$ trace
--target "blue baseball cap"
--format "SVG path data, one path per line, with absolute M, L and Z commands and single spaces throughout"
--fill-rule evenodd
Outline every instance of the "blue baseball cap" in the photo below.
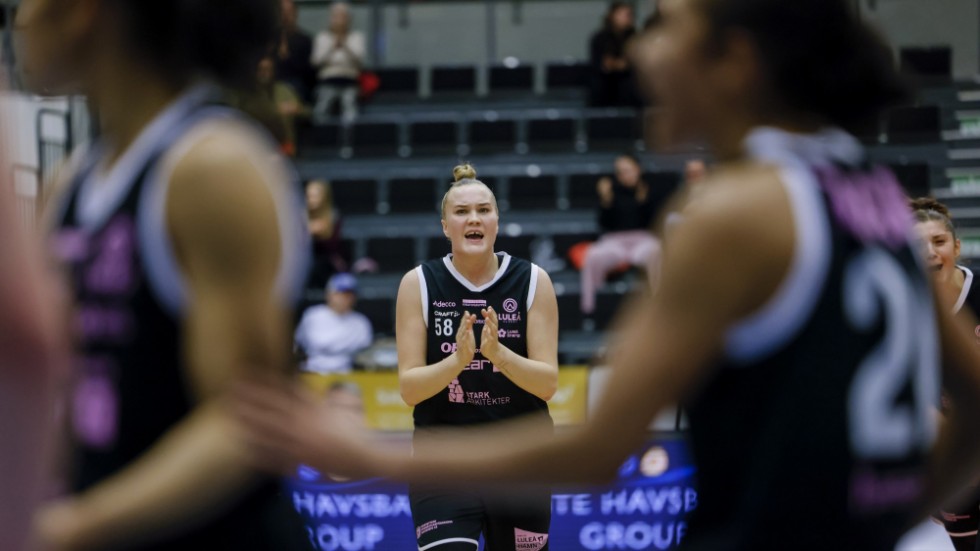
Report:
M 333 292 L 357 292 L 357 280 L 354 275 L 347 273 L 339 273 L 334 275 L 330 278 L 327 286 L 327 290 Z

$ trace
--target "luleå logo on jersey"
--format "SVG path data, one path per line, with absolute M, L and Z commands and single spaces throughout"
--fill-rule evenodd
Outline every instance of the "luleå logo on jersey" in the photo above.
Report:
M 523 530 L 515 527 L 515 551 L 539 551 L 544 548 L 548 541 L 548 533 L 537 533 Z
M 448 398 L 451 403 L 465 403 L 464 391 L 460 384 L 458 379 L 454 379 L 448 386 L 449 392 Z
M 509 313 L 513 313 L 517 311 L 519 306 L 516 300 L 512 298 L 507 298 L 503 303 L 503 309 Z
M 438 308 L 454 308 L 458 305 L 454 302 L 446 301 L 433 301 L 432 306 Z
M 480 307 L 482 308 L 487 306 L 486 300 L 482 299 L 463 299 L 462 304 L 465 308 L 466 306 L 473 307 Z

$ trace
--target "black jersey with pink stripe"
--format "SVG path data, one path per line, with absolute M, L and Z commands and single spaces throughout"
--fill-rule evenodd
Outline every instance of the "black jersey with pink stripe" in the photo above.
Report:
M 753 131 L 747 144 L 751 157 L 778 166 L 794 217 L 796 245 L 788 273 L 766 305 L 728 329 L 723 356 L 709 383 L 689 402 L 691 441 L 698 470 L 699 502 L 690 523 L 686 547 L 699 550 L 782 549 L 890 551 L 921 510 L 927 460 L 937 432 L 933 409 L 939 392 L 939 349 L 933 297 L 913 240 L 913 223 L 902 192 L 889 170 L 865 165 L 862 149 L 852 137 L 838 130 L 814 135 L 795 135 L 772 129 Z

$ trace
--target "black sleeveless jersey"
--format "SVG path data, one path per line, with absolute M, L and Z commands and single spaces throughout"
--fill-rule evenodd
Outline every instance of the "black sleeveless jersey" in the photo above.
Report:
M 976 316 L 980 316 L 980 281 L 976 281 L 974 272 L 969 268 L 962 266 L 957 266 L 957 268 L 964 273 L 964 285 L 952 312 L 957 313 L 964 312 Z M 980 338 L 980 331 L 977 331 L 977 337 Z
M 480 310 L 492 306 L 498 313 L 500 343 L 519 355 L 527 357 L 526 329 L 528 312 L 532 305 L 537 279 L 537 267 L 529 262 L 498 252 L 499 268 L 493 280 L 480 287 L 474 286 L 454 269 L 450 256 L 426 262 L 417 268 L 427 330 L 427 365 L 437 363 L 455 351 L 455 338 L 463 313 L 467 311 L 477 315 L 477 323 L 473 326 L 477 350 L 473 360 L 447 388 L 416 405 L 414 415 L 416 430 L 439 426 L 479 424 L 537 412 L 550 428 L 547 403 L 516 385 L 479 353 L 483 319 Z
M 792 209 L 796 231 L 796 247 L 789 272 L 770 302 L 728 330 L 723 357 L 717 371 L 688 406 L 692 448 L 698 468 L 699 502 L 689 525 L 687 548 L 712 551 L 780 549 L 890 551 L 921 510 L 926 461 L 937 431 L 931 411 L 938 398 L 939 346 L 931 290 L 913 243 L 913 228 L 902 191 L 888 170 L 859 165 L 863 154 L 854 139 L 839 131 L 820 136 L 795 136 L 764 129 L 750 136 L 749 147 L 756 157 L 779 166 Z
M 160 252 L 147 250 L 149 219 L 152 212 L 164 212 L 152 187 L 161 161 L 175 143 L 202 122 L 237 116 L 232 112 L 189 95 L 176 102 L 152 124 L 156 140 L 142 142 L 142 162 L 130 167 L 115 204 L 98 223 L 81 223 L 79 199 L 100 158 L 95 154 L 87 155 L 71 181 L 59 225 L 53 237 L 53 250 L 67 268 L 75 299 L 74 321 L 78 336 L 73 369 L 73 389 L 68 406 L 73 450 L 72 489 L 79 493 L 113 475 L 151 448 L 157 440 L 195 407 L 185 378 L 181 313 L 161 298 L 161 289 L 151 281 L 160 276 L 151 258 Z M 278 484 L 271 480 L 244 497 L 223 514 L 188 533 L 140 549 L 168 550 L 199 549 L 309 549 L 304 529 L 287 502 L 279 494 Z

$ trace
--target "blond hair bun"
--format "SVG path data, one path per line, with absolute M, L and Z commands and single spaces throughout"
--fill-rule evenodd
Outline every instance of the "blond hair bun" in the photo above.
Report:
M 454 181 L 458 182 L 469 179 L 476 179 L 477 174 L 475 168 L 469 162 L 455 167 L 453 170 Z

